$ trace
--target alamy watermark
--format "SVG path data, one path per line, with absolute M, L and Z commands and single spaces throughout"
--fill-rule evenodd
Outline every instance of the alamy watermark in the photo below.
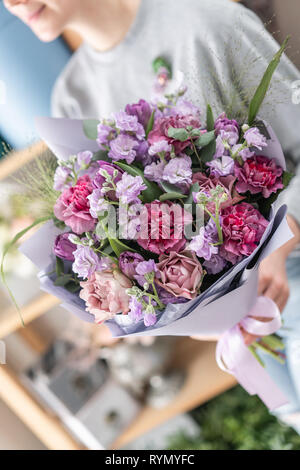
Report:
M 6 346 L 4 342 L 5 341 L 0 341 L 0 365 L 5 365 L 6 363 Z
M 0 105 L 5 105 L 7 100 L 7 91 L 5 82 L 2 80 L 0 80 Z
M 297 80 L 292 83 L 292 91 L 293 89 L 292 96 L 292 103 L 296 105 L 299 105 L 300 103 L 300 80 Z

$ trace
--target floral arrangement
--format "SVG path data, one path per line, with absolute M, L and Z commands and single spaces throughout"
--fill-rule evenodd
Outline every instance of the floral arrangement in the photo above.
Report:
M 249 106 L 248 120 L 239 122 L 224 112 L 216 118 L 209 104 L 204 125 L 200 109 L 186 98 L 186 88 L 182 87 L 151 102 L 143 99 L 112 115 L 109 119 L 80 121 L 39 119 L 40 133 L 58 158 L 58 165 L 53 178 L 53 189 L 56 195 L 50 225 L 23 249 L 42 269 L 41 282 L 44 289 L 62 298 L 66 307 L 88 321 L 107 324 L 114 336 L 171 334 L 182 335 L 218 333 L 223 335 L 219 348 L 219 366 L 223 362 L 238 377 L 237 367 L 229 353 L 233 335 L 238 338 L 241 351 L 246 347 L 242 341 L 241 327 L 264 338 L 249 347 L 258 360 L 256 349 L 263 348 L 281 361 L 280 342 L 275 336 L 267 336 L 280 327 L 280 315 L 272 301 L 263 298 L 255 309 L 257 296 L 255 279 L 259 262 L 264 256 L 286 242 L 289 237 L 286 227 L 284 206 L 276 210 L 275 201 L 290 181 L 291 175 L 285 171 L 285 161 L 281 147 L 271 127 L 257 118 L 258 113 L 275 69 L 286 46 L 285 42 L 270 64 Z M 273 319 L 270 328 L 257 328 L 257 323 L 251 324 L 253 316 L 257 319 L 267 317 Z M 282 396 L 274 391 L 270 406 L 283 402 Z M 47 255 L 42 264 L 38 259 L 41 255 L 38 248 L 42 242 Z M 253 394 L 253 384 L 243 385 Z M 56 133 L 64 137 L 55 142 Z
M 66 261 L 72 262 L 72 289 L 77 286 L 79 297 L 84 300 L 86 310 L 94 316 L 96 323 L 101 323 L 120 313 L 127 315 L 136 323 L 142 319 L 146 327 L 156 324 L 158 313 L 171 303 L 183 303 L 196 297 L 230 268 L 255 251 L 268 225 L 268 208 L 285 186 L 284 170 L 273 160 L 261 154 L 267 145 L 266 129 L 262 124 L 250 126 L 229 118 L 223 113 L 207 128 L 201 126 L 199 109 L 185 98 L 185 89 L 180 91 L 156 106 L 143 100 L 113 115 L 111 119 L 101 121 L 97 126 L 97 142 L 103 154 L 94 156 L 92 152 L 86 151 L 59 162 L 54 179 L 54 187 L 60 194 L 54 207 L 54 216 L 66 226 L 64 232 L 57 236 L 53 249 L 59 267 Z M 122 228 L 120 238 L 110 235 L 112 222 Z M 65 282 L 70 276 L 62 270 L 56 282 Z M 195 236 L 191 234 L 192 228 L 198 226 Z

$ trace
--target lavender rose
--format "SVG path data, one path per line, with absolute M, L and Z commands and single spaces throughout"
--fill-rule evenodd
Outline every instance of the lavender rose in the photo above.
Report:
M 173 251 L 168 255 L 164 254 L 160 256 L 157 266 L 160 278 L 156 280 L 157 284 L 170 293 L 177 297 L 182 297 L 190 300 L 196 297 L 201 286 L 203 277 L 203 269 L 195 254 L 189 251 L 183 251 L 179 253 Z

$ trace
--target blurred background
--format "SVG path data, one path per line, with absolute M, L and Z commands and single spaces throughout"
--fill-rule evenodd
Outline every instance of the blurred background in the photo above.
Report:
M 26 328 L 21 328 L 21 323 L 4 290 L 0 291 L 0 343 L 6 347 L 6 364 L 0 365 L 0 449 L 90 449 L 115 448 L 140 449 L 300 449 L 300 437 L 293 429 L 293 425 L 300 421 L 300 416 L 291 416 L 290 427 L 274 418 L 258 399 L 250 396 L 236 385 L 232 377 L 218 369 L 214 356 L 215 344 L 198 342 L 191 339 L 161 338 L 144 342 L 111 342 L 105 330 L 84 325 L 58 306 L 58 300 L 40 292 L 35 267 L 15 249 L 8 257 L 6 267 L 9 273 L 8 281 L 22 310 Z M 21 167 L 46 150 L 43 144 L 37 141 L 34 129 L 34 117 L 38 115 L 50 115 L 50 96 L 55 80 L 81 40 L 68 30 L 61 38 L 50 44 L 41 44 L 20 21 L 10 15 L 0 1 L 0 155 L 0 189 L 2 203 L 0 209 L 0 242 L 1 252 L 9 239 L 34 218 L 36 207 L 25 202 L 18 195 L 18 183 L 16 178 Z M 249 0 L 242 3 L 256 12 L 280 42 L 287 34 L 293 35 L 288 53 L 295 64 L 300 68 L 300 6 L 298 0 Z

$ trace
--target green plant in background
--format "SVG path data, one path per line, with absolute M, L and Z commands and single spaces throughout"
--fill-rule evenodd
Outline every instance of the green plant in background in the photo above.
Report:
M 199 437 L 191 439 L 186 436 L 184 432 L 180 432 L 172 437 L 170 441 L 169 449 L 174 450 L 284 450 L 300 450 L 300 436 L 291 428 L 282 424 L 272 415 L 269 412 L 257 396 L 250 397 L 239 385 L 233 389 L 216 398 L 191 412 L 193 417 L 199 425 L 200 430 Z

